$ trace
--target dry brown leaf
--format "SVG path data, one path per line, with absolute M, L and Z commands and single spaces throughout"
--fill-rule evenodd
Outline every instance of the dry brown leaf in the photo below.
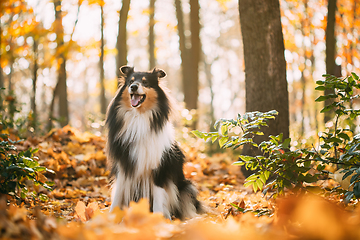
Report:
M 78 201 L 75 208 L 75 219 L 80 220 L 78 221 L 86 222 L 88 219 L 86 215 L 86 206 L 84 202 L 80 201 Z

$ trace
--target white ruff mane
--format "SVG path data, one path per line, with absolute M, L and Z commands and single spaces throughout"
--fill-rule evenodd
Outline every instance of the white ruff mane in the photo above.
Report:
M 163 128 L 156 133 L 150 127 L 150 123 L 152 116 L 152 112 L 150 111 L 144 113 L 140 113 L 135 109 L 131 109 L 130 111 L 126 111 L 122 116 L 124 122 L 124 126 L 118 135 L 118 139 L 125 143 L 132 143 L 132 148 L 130 152 L 131 159 L 136 159 L 135 166 L 135 176 L 138 176 L 149 173 L 160 165 L 162 155 L 164 151 L 170 148 L 174 140 L 174 132 L 172 124 L 170 122 L 166 122 Z M 121 114 L 124 112 L 120 110 L 117 114 Z
M 152 112 L 148 111 L 144 113 L 140 113 L 135 109 L 127 110 L 119 108 L 117 112 L 117 117 L 122 119 L 124 124 L 122 129 L 115 139 L 124 143 L 131 143 L 130 155 L 130 159 L 134 159 L 135 168 L 133 177 L 127 177 L 123 172 L 122 168 L 118 166 L 119 173 L 117 174 L 112 193 L 112 200 L 111 211 L 116 206 L 120 206 L 121 204 L 128 205 L 134 193 L 134 189 L 142 189 L 142 198 L 151 198 L 150 193 L 161 195 L 156 197 L 161 200 L 154 203 L 154 212 L 162 212 L 166 215 L 163 208 L 169 200 L 167 194 L 158 190 L 158 187 L 154 186 L 151 176 L 152 170 L 160 166 L 162 156 L 164 151 L 168 150 L 174 141 L 174 130 L 172 125 L 169 121 L 156 133 L 150 126 L 152 116 Z M 173 201 L 177 202 L 177 194 L 172 194 Z

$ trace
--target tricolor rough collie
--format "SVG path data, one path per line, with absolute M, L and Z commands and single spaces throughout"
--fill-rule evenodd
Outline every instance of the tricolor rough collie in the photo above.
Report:
M 185 157 L 174 139 L 173 127 L 169 119 L 171 112 L 171 105 L 170 100 L 166 93 L 159 85 L 159 79 L 165 77 L 166 73 L 159 68 L 149 72 L 136 72 L 133 67 L 124 66 L 120 68 L 123 75 L 119 89 L 108 107 L 106 123 L 108 130 L 107 155 L 111 170 L 111 175 L 115 177 L 113 185 L 111 211 L 117 206 L 121 208 L 129 205 L 130 201 L 136 202 L 142 198 L 150 199 L 150 211 L 162 213 L 167 218 L 175 217 L 180 219 L 191 218 L 203 212 L 203 207 L 196 198 L 197 192 L 194 186 L 184 177 L 183 168 Z

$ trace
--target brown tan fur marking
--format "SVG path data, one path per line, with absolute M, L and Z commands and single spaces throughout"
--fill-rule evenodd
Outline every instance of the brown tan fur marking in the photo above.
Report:
M 157 103 L 158 96 L 156 91 L 154 89 L 150 88 L 143 88 L 144 91 L 146 95 L 146 99 L 145 100 L 138 109 L 139 111 L 143 113 L 150 110 L 154 109 L 156 107 Z
M 130 100 L 130 95 L 128 91 L 126 90 L 124 91 L 123 92 L 122 97 L 120 101 L 122 103 L 120 104 L 124 106 L 129 109 L 131 109 L 132 108 Z

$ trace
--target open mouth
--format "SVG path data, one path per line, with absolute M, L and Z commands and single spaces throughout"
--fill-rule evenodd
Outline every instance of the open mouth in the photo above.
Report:
M 144 101 L 146 97 L 146 95 L 132 94 L 130 94 L 131 98 L 131 103 L 132 107 L 137 107 L 141 105 Z

